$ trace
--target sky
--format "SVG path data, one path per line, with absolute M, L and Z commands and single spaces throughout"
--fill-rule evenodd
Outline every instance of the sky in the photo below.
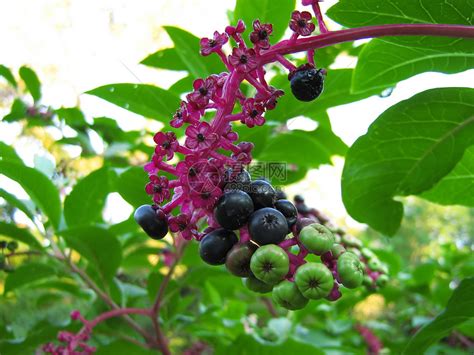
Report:
M 0 2 L 0 34 L 2 41 L 0 52 L 0 63 L 16 69 L 25 64 L 35 69 L 43 83 L 44 96 L 43 102 L 54 107 L 79 105 L 88 117 L 106 116 L 116 118 L 123 129 L 138 129 L 150 123 L 141 117 L 94 97 L 82 94 L 88 90 L 106 84 L 123 82 L 148 83 L 167 88 L 184 74 L 149 68 L 138 63 L 149 54 L 173 44 L 161 26 L 166 25 L 180 26 L 200 37 L 209 36 L 216 30 L 222 31 L 227 24 L 226 11 L 234 8 L 236 1 L 216 0 L 100 0 L 16 0 Z M 474 69 L 467 72 L 449 76 L 437 73 L 426 73 L 400 83 L 388 98 L 373 97 L 351 104 L 330 109 L 329 114 L 334 131 L 349 145 L 366 132 L 369 125 L 388 107 L 417 93 L 433 87 L 463 86 L 472 87 L 474 83 Z M 307 197 L 308 204 L 319 207 L 334 218 L 355 228 L 362 227 L 347 217 L 340 195 L 340 176 L 344 160 L 336 158 L 333 166 L 325 166 L 316 171 L 311 171 L 304 181 L 288 188 L 290 195 L 303 191 L 310 191 Z M 13 145 L 28 162 L 33 164 L 36 148 L 27 146 L 15 134 L 15 127 L 6 128 L 0 121 L 0 140 Z M 115 193 L 110 200 L 114 206 L 123 206 L 119 208 L 106 208 L 106 218 L 115 222 L 127 217 L 132 209 Z M 356 63 L 351 59 L 346 58 L 337 62 L 335 67 L 342 68 L 353 67 Z M 15 185 L 3 178 L 0 182 L 0 186 L 6 184 L 10 189 L 19 190 Z M 328 9 L 337 0 L 322 2 L 323 10 Z M 292 125 L 292 129 L 302 127 L 296 122 Z M 338 26 L 329 21 L 329 27 L 334 29 Z

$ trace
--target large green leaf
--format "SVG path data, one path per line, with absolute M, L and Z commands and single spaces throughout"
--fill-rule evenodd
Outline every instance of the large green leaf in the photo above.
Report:
M 29 230 L 25 228 L 21 228 L 13 224 L 6 223 L 0 221 L 0 235 L 9 237 L 26 244 L 34 248 L 41 249 L 42 247 L 38 240 L 33 236 Z
M 158 51 L 150 55 L 140 62 L 142 64 L 153 67 L 164 69 L 180 71 L 185 71 L 188 69 L 181 59 L 177 52 L 176 48 L 167 48 Z
M 379 39 L 375 39 L 365 46 L 359 57 L 352 83 L 352 89 L 355 93 L 378 88 L 383 89 L 394 85 L 398 82 L 420 73 L 431 71 L 451 74 L 470 69 L 474 66 L 474 40 L 460 38 L 445 40 L 430 39 L 428 42 L 417 37 L 398 41 L 394 39 L 390 41 Z M 443 45 L 435 46 L 438 42 Z
M 17 87 L 17 83 L 12 73 L 9 68 L 3 65 L 0 65 L 0 77 L 4 77 L 12 86 L 16 88 Z
M 100 280 L 106 285 L 111 281 L 120 265 L 122 258 L 122 251 L 120 243 L 115 236 L 109 231 L 96 226 L 78 227 L 59 232 L 65 239 L 68 246 L 74 249 L 87 259 L 92 266 L 98 271 Z
M 424 353 L 429 346 L 449 333 L 453 328 L 474 317 L 474 278 L 469 278 L 463 280 L 455 290 L 448 303 L 445 310 L 432 321 L 419 330 L 409 342 L 404 351 L 405 354 L 419 354 Z
M 471 16 L 474 9 L 473 1 L 459 0 L 422 0 L 418 1 L 408 0 L 341 0 L 327 11 L 327 15 L 332 19 L 341 24 L 348 27 L 356 27 L 372 25 L 377 25 L 401 23 L 436 23 L 459 24 L 465 24 Z
M 31 68 L 24 66 L 22 66 L 19 70 L 19 74 L 22 79 L 25 83 L 27 90 L 29 91 L 35 102 L 40 100 L 41 98 L 41 84 L 36 74 Z
M 396 196 L 405 196 L 420 193 L 429 189 L 453 169 L 462 156 L 465 149 L 474 143 L 474 90 L 463 88 L 446 88 L 426 91 L 393 106 L 383 113 L 370 127 L 367 134 L 359 138 L 348 152 L 342 178 L 342 192 L 344 204 L 353 218 L 389 235 L 394 234 L 400 224 L 403 213 L 402 203 L 392 199 Z
M 13 147 L 2 142 L 0 142 L 0 160 L 7 161 L 9 161 L 17 163 L 22 163 L 21 159 L 18 155 Z
M 315 168 L 322 164 L 330 163 L 330 153 L 323 144 L 313 137 L 311 132 L 294 130 L 287 133 L 277 135 L 268 139 L 265 149 L 259 156 L 260 161 L 291 164 L 295 164 L 301 166 Z
M 116 188 L 118 193 L 129 203 L 133 206 L 137 207 L 144 204 L 148 204 L 152 201 L 150 197 L 145 191 L 145 186 L 148 181 L 148 176 L 142 167 L 130 167 L 130 168 L 121 173 L 118 178 Z
M 102 210 L 105 204 L 105 200 L 108 194 L 111 190 L 112 183 L 111 178 L 113 178 L 112 173 L 108 168 L 104 167 L 93 172 L 78 182 L 72 191 L 65 200 L 64 205 L 64 214 L 68 227 L 83 225 L 87 225 L 100 219 Z
M 67 107 L 64 107 L 60 108 L 55 110 L 55 111 L 59 119 L 60 119 L 64 120 L 66 124 L 74 128 L 81 128 L 85 126 L 87 126 L 87 122 L 83 113 L 80 109 L 76 107 L 72 107 L 66 108 Z
M 94 95 L 130 111 L 147 117 L 156 119 L 167 124 L 178 107 L 180 102 L 179 97 L 166 90 L 155 86 L 143 84 L 129 84 L 123 83 L 121 84 L 112 84 L 99 87 L 87 92 L 87 94 Z
M 186 67 L 189 73 L 195 78 L 202 78 L 221 72 L 225 70 L 224 64 L 220 60 L 217 55 L 213 55 L 203 58 L 200 54 L 200 45 L 199 43 L 200 39 L 186 31 L 176 27 L 166 26 L 164 28 L 174 43 L 177 54 Z
M 453 170 L 435 185 L 431 190 L 425 192 L 420 196 L 426 199 L 443 205 L 462 205 L 472 207 L 474 207 L 474 147 L 471 147 L 466 150 L 462 158 Z
M 258 19 L 263 23 L 271 23 L 273 26 L 273 32 L 270 38 L 271 43 L 274 44 L 281 38 L 288 27 L 292 11 L 295 9 L 295 0 L 281 0 L 275 1 L 265 0 L 261 1 L 247 0 L 237 0 L 234 12 L 233 19 L 235 23 L 241 18 L 247 26 L 247 33 L 252 32 L 252 24 L 254 20 Z
M 36 281 L 55 276 L 55 270 L 50 266 L 45 264 L 35 263 L 26 263 L 17 268 L 14 272 L 8 274 L 8 276 L 5 282 L 4 294 L 15 289 L 29 284 Z
M 285 91 L 285 95 L 278 100 L 278 104 L 276 109 L 266 113 L 267 120 L 282 121 L 295 117 L 300 116 L 314 117 L 312 116 L 323 113 L 329 108 L 361 100 L 381 91 L 377 89 L 357 94 L 350 93 L 353 69 L 337 69 L 333 70 L 328 70 L 328 74 L 326 78 L 324 90 L 320 97 L 312 102 L 305 102 L 299 101 L 292 95 L 287 75 L 280 75 L 275 77 L 272 81 L 272 85 Z
M 14 180 L 19 183 L 35 203 L 49 218 L 52 224 L 55 228 L 59 227 L 61 219 L 61 203 L 58 191 L 52 182 L 43 174 L 37 170 L 14 162 L 0 161 L 0 173 Z
M 30 209 L 23 201 L 19 199 L 14 195 L 10 193 L 5 190 L 0 188 L 0 197 L 4 199 L 6 202 L 20 210 L 33 221 L 34 219 L 34 213 L 32 208 Z

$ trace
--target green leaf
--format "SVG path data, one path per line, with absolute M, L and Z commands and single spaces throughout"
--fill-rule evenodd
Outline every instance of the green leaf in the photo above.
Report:
M 112 182 L 110 181 L 112 172 L 105 167 L 93 172 L 78 182 L 70 194 L 66 198 L 64 204 L 64 214 L 68 227 L 83 225 L 87 225 L 100 220 L 102 210 L 105 204 L 105 199 L 111 190 Z
M 251 335 L 240 335 L 231 345 L 221 349 L 221 352 L 216 352 L 219 353 L 224 352 L 228 355 L 252 355 L 256 354 L 263 355 L 288 354 L 312 354 L 316 355 L 320 354 L 324 354 L 324 352 L 313 346 L 308 344 L 297 342 L 296 340 L 290 339 L 281 344 L 261 343 L 257 342 Z
M 20 266 L 13 272 L 8 274 L 5 283 L 4 294 L 15 289 L 29 284 L 36 281 L 55 276 L 55 270 L 50 266 L 45 264 L 33 263 L 28 263 Z
M 281 163 L 292 164 L 314 168 L 322 164 L 330 164 L 330 153 L 318 140 L 314 139 L 311 132 L 294 130 L 287 133 L 277 135 L 268 139 L 264 152 L 259 157 L 259 161 L 274 162 Z
M 0 77 L 4 77 L 12 86 L 16 88 L 17 87 L 17 83 L 12 73 L 9 68 L 3 65 L 0 65 Z
M 336 69 L 334 70 L 328 70 L 328 74 L 325 80 L 325 85 L 324 90 L 320 97 L 312 102 L 303 102 L 295 99 L 291 92 L 290 86 L 287 75 L 278 75 L 271 81 L 272 85 L 285 91 L 285 95 L 278 100 L 278 104 L 275 110 L 267 112 L 265 116 L 267 120 L 282 121 L 295 117 L 302 116 L 312 117 L 325 111 L 329 108 L 361 100 L 374 94 L 378 94 L 380 90 L 374 90 L 356 94 L 350 93 L 353 71 L 352 69 Z
M 472 15 L 473 7 L 471 2 L 463 0 L 452 0 L 448 1 L 442 0 L 418 1 L 406 0 L 388 0 L 384 1 L 374 0 L 340 0 L 327 11 L 327 15 L 332 19 L 342 25 L 349 27 L 354 27 L 402 23 L 436 23 L 459 24 L 465 24 Z
M 150 55 L 139 63 L 149 66 L 158 68 L 179 71 L 187 71 L 187 66 L 183 62 L 177 52 L 175 48 L 167 48 L 158 51 Z
M 74 128 L 80 128 L 86 126 L 87 126 L 87 122 L 83 113 L 79 108 L 75 107 L 68 108 L 62 107 L 62 108 L 55 110 L 55 111 L 58 116 L 58 118 L 64 120 L 66 124 Z
M 41 98 L 41 84 L 36 74 L 31 68 L 24 66 L 22 66 L 19 70 L 19 74 L 22 79 L 25 83 L 27 90 L 29 91 L 35 102 L 39 101 Z
M 331 155 L 336 155 L 343 156 L 347 153 L 348 147 L 331 129 L 321 126 L 311 133 L 313 139 L 317 141 L 324 146 L 326 150 L 330 152 Z
M 166 26 L 164 28 L 174 43 L 177 54 L 186 67 L 189 73 L 195 78 L 203 78 L 213 74 L 219 73 L 225 70 L 224 64 L 220 60 L 217 55 L 212 55 L 205 58 L 200 55 L 200 45 L 199 43 L 200 39 L 186 31 L 176 27 Z M 209 34 L 210 37 L 213 34 Z
M 288 27 L 292 12 L 295 8 L 295 0 L 286 0 L 272 1 L 266 0 L 262 1 L 246 0 L 237 0 L 233 16 L 236 24 L 237 20 L 242 19 L 247 27 L 247 33 L 252 32 L 252 25 L 254 20 L 258 19 L 263 23 L 269 23 L 273 24 L 273 32 L 270 38 L 270 42 L 273 44 L 277 43 L 282 37 Z M 248 44 L 252 43 L 246 38 Z
M 88 227 L 77 227 L 59 232 L 64 238 L 69 246 L 78 252 L 89 261 L 89 263 L 99 272 L 99 277 L 103 283 L 108 284 L 115 275 L 120 265 L 122 258 L 122 251 L 120 243 L 115 236 L 109 231 L 96 226 Z
M 179 97 L 166 90 L 155 86 L 143 84 L 112 84 L 99 87 L 85 93 L 96 96 L 132 112 L 151 118 L 159 120 L 167 125 L 172 115 L 178 107 L 180 102 Z
M 474 66 L 474 40 L 458 38 L 440 41 L 432 38 L 428 41 L 424 41 L 417 37 L 402 41 L 375 39 L 366 45 L 359 56 L 352 83 L 352 91 L 357 93 L 376 88 L 384 89 L 393 86 L 398 82 L 420 73 L 431 71 L 451 74 L 470 69 Z M 439 42 L 444 45 L 435 46 Z
M 18 199 L 15 195 L 11 194 L 5 190 L 0 188 L 0 197 L 4 199 L 7 203 L 23 212 L 27 216 L 33 221 L 34 219 L 34 213 L 22 200 Z
M 58 191 L 52 182 L 43 174 L 35 169 L 27 167 L 21 164 L 4 161 L 0 161 L 0 173 L 18 182 L 28 194 L 35 203 L 49 218 L 51 223 L 56 229 L 59 227 L 61 219 L 61 203 Z
M 25 228 L 21 228 L 13 224 L 6 223 L 0 221 L 0 235 L 6 236 L 26 244 L 32 247 L 37 249 L 41 249 L 42 247 L 38 240 L 33 236 L 29 230 Z
M 118 340 L 113 342 L 106 345 L 101 345 L 94 354 L 99 355 L 128 355 L 132 354 L 137 355 L 151 355 L 156 354 L 157 351 L 147 350 L 139 346 L 123 340 Z
M 474 143 L 474 90 L 463 88 L 446 88 L 429 90 L 414 96 L 393 106 L 386 111 L 370 126 L 367 134 L 359 138 L 347 153 L 342 179 L 342 192 L 344 204 L 352 217 L 361 222 L 367 223 L 375 229 L 390 235 L 394 234 L 400 225 L 403 213 L 402 203 L 393 200 L 393 196 L 404 196 L 418 194 L 429 189 L 453 169 L 462 156 L 465 149 Z
M 23 164 L 22 160 L 21 159 L 18 155 L 13 147 L 2 142 L 0 142 L 0 160 L 13 162 Z
M 451 172 L 445 176 L 431 189 L 421 194 L 421 197 L 433 202 L 444 205 L 462 205 L 470 207 L 474 207 L 474 147 L 471 147 L 466 150 L 463 157 Z
M 409 342 L 407 346 L 404 350 L 404 354 L 422 354 L 429 346 L 448 334 L 453 328 L 474 317 L 474 300 L 472 296 L 474 293 L 474 278 L 469 278 L 463 280 L 455 290 L 447 305 L 445 310 L 432 321 L 419 330 Z
M 186 93 L 192 91 L 193 87 L 192 86 L 193 82 L 193 78 L 191 76 L 187 76 L 177 81 L 171 86 L 170 86 L 168 90 L 178 96 L 184 93 Z
M 150 204 L 151 199 L 149 195 L 145 192 L 145 186 L 148 181 L 148 177 L 146 172 L 144 171 L 143 167 L 131 167 L 122 173 L 118 176 L 116 187 L 118 193 L 129 203 L 134 207 L 138 207 L 144 204 Z
M 21 99 L 17 98 L 15 98 L 10 110 L 10 113 L 5 116 L 4 115 L 3 121 L 8 122 L 14 122 L 19 120 L 25 118 L 27 111 L 27 106 Z

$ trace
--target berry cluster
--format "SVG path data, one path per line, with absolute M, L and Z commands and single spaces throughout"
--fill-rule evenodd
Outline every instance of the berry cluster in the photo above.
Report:
M 156 147 L 151 162 L 145 165 L 150 181 L 145 188 L 152 197 L 155 204 L 140 206 L 135 213 L 135 219 L 147 234 L 154 239 L 162 239 L 170 231 L 184 238 L 200 241 L 200 257 L 211 265 L 226 264 L 227 269 L 236 276 L 243 277 L 248 288 L 257 292 L 273 292 L 275 302 L 289 309 L 303 308 L 310 299 L 326 298 L 334 301 L 341 296 L 339 284 L 353 289 L 363 283 L 365 268 L 358 256 L 336 243 L 336 237 L 328 228 L 312 219 L 304 218 L 311 210 L 303 211 L 304 201 L 296 199 L 296 206 L 278 194 L 274 187 L 265 180 L 252 180 L 245 168 L 252 160 L 253 143 L 249 142 L 237 143 L 238 137 L 231 124 L 243 124 L 250 128 L 265 124 L 265 111 L 274 109 L 282 91 L 268 85 L 265 79 L 264 56 L 273 48 L 283 45 L 284 41 L 272 46 L 269 41 L 274 27 L 256 20 L 249 37 L 254 48 L 248 48 L 242 37 L 246 27 L 242 21 L 225 29 L 225 33 L 215 32 L 212 38 L 202 38 L 201 43 L 201 54 L 205 56 L 216 53 L 230 71 L 194 81 L 192 91 L 181 104 L 170 123 L 175 129 L 187 124 L 184 141 L 180 142 L 175 132 L 158 132 L 154 137 Z M 308 63 L 297 67 L 281 55 L 276 55 L 275 60 L 287 69 L 292 93 L 299 101 L 315 100 L 322 92 L 326 70 L 315 68 L 312 50 L 308 52 Z M 286 43 L 294 43 L 299 36 L 309 36 L 316 29 L 311 13 L 294 11 L 288 24 L 293 33 Z M 255 88 L 255 96 L 247 97 L 240 89 L 240 84 L 244 79 Z M 309 253 L 321 256 L 323 263 L 309 263 L 304 260 Z M 224 55 L 223 47 L 231 38 L 236 44 L 229 56 Z M 217 111 L 209 123 L 204 120 L 205 114 L 213 110 Z M 169 163 L 177 154 L 182 155 L 175 166 Z M 311 1 L 313 8 L 318 17 L 317 2 Z M 201 232 L 199 226 L 207 222 L 207 227 Z M 320 32 L 327 30 L 320 24 Z M 172 212 L 179 208 L 178 214 Z M 369 274 L 374 279 L 379 277 Z
M 4 240 L 0 240 L 0 270 L 2 270 L 5 272 L 11 272 L 15 270 L 13 266 L 9 264 L 7 256 L 5 254 L 5 250 L 7 250 L 14 254 L 17 249 L 18 249 L 18 243 L 15 241 L 10 241 L 8 242 Z

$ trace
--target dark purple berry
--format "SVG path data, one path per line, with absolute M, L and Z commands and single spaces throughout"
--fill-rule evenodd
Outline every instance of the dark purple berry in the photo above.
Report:
M 288 232 L 288 224 L 284 215 L 278 210 L 271 208 L 263 208 L 258 210 L 251 215 L 249 219 L 248 227 L 251 239 L 260 245 L 273 244 L 277 244 L 284 240 Z
M 277 200 L 282 200 L 287 199 L 287 195 L 286 194 L 283 190 L 279 189 L 276 190 L 277 194 L 276 196 Z
M 221 265 L 225 263 L 227 254 L 237 242 L 238 239 L 235 233 L 229 230 L 223 229 L 217 229 L 203 237 L 203 238 L 200 242 L 199 248 L 199 252 L 202 260 L 211 265 Z
M 229 272 L 236 276 L 243 277 L 250 277 L 252 274 L 250 268 L 250 261 L 253 254 L 256 249 L 256 245 L 252 243 L 247 243 L 243 244 L 236 244 L 229 252 L 226 257 L 225 265 Z
M 232 190 L 224 193 L 219 199 L 214 210 L 214 215 L 219 224 L 226 229 L 233 230 L 241 228 L 247 221 L 249 217 L 254 210 L 253 201 L 247 193 L 239 190 Z
M 262 180 L 254 180 L 250 185 L 249 195 L 252 199 L 254 204 L 254 208 L 257 209 L 267 207 L 273 207 L 276 200 L 276 192 L 272 185 L 266 181 Z
M 233 170 L 230 168 L 226 170 L 224 178 L 225 185 L 223 190 L 241 190 L 247 192 L 249 188 L 251 180 L 251 177 L 247 170 L 243 169 L 237 173 L 233 173 Z
M 298 215 L 298 212 L 296 208 L 291 202 L 287 200 L 281 199 L 282 200 L 278 200 L 275 204 L 275 208 L 283 214 L 287 221 L 289 229 L 290 228 L 296 223 Z
M 324 85 L 325 71 L 321 69 L 310 68 L 312 69 L 306 69 L 298 70 L 292 74 L 290 81 L 291 90 L 296 99 L 303 101 L 311 101 L 319 97 L 323 90 Z
M 300 195 L 295 195 L 294 198 L 295 203 L 300 204 L 300 203 L 304 203 L 305 202 L 304 198 Z
M 147 235 L 154 239 L 161 239 L 165 237 L 168 232 L 168 225 L 166 215 L 160 210 L 155 210 L 152 206 L 148 205 L 142 205 L 135 211 L 134 216 L 135 221 L 140 225 Z

